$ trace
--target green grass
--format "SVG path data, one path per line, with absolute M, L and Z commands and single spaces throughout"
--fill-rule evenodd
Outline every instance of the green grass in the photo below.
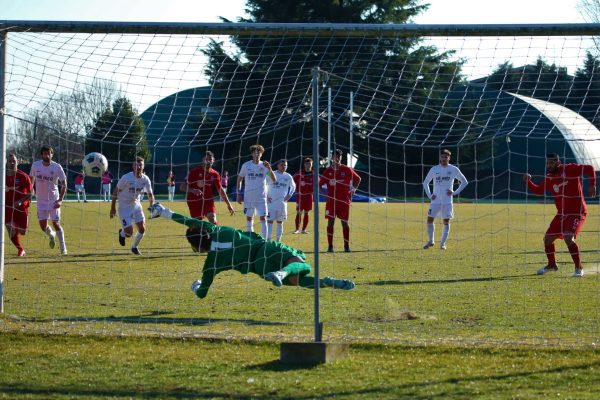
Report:
M 276 288 L 254 275 L 244 275 L 231 271 L 218 276 L 206 299 L 196 299 L 188 288 L 199 275 L 204 258 L 193 253 L 183 238 L 184 227 L 163 219 L 147 221 L 147 234 L 142 243 L 143 256 L 135 257 L 116 243 L 117 221 L 108 219 L 109 203 L 67 203 L 62 211 L 70 255 L 62 257 L 48 247 L 34 217 L 25 240 L 27 258 L 17 258 L 8 240 L 5 268 L 5 314 L 0 323 L 3 354 L 0 358 L 0 393 L 8 397 L 169 397 L 281 397 L 446 398 L 497 397 L 536 398 L 542 396 L 584 398 L 598 388 L 594 372 L 599 358 L 595 348 L 600 336 L 598 259 L 600 208 L 593 204 L 578 241 L 587 274 L 583 279 L 571 278 L 572 263 L 563 243 L 557 243 L 560 272 L 538 277 L 534 272 L 545 263 L 541 237 L 554 213 L 554 205 L 532 204 L 457 204 L 447 251 L 420 249 L 425 240 L 426 204 L 353 204 L 351 220 L 352 253 L 346 255 L 342 250 L 341 225 L 336 224 L 335 254 L 322 253 L 326 245 L 323 234 L 319 256 L 321 275 L 355 279 L 357 286 L 353 292 L 322 290 L 320 308 L 325 340 L 353 342 L 350 359 L 308 369 L 290 369 L 277 363 L 279 341 L 313 340 L 313 291 L 296 288 Z M 305 250 L 313 262 L 313 235 L 292 235 L 293 216 L 287 224 L 283 242 Z M 219 203 L 220 223 L 243 228 L 243 216 L 229 217 Z M 186 212 L 185 203 L 171 204 L 177 211 Z M 325 233 L 325 223 L 321 209 L 320 232 Z

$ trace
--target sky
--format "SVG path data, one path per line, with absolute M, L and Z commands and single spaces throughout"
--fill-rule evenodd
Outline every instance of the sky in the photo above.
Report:
M 162 22 L 218 22 L 221 15 L 233 21 L 244 15 L 245 0 L 85 0 L 0 0 L 0 18 L 4 20 L 117 21 Z M 414 23 L 425 24 L 574 23 L 586 22 L 576 8 L 578 0 L 429 0 L 430 9 L 414 19 Z M 461 48 L 456 57 L 463 57 L 469 60 L 462 70 L 470 79 L 486 76 L 491 72 L 491 68 L 510 58 L 515 66 L 536 62 L 536 51 L 543 51 L 547 61 L 568 67 L 571 74 L 580 65 L 585 54 L 585 45 L 580 42 L 571 44 L 562 39 L 553 43 L 510 39 L 483 39 L 479 42 L 462 43 L 450 38 L 441 39 L 435 38 L 433 43 L 441 50 Z M 159 98 L 171 93 L 175 89 L 163 87 L 145 98 L 140 98 L 137 105 L 141 111 Z M 200 86 L 207 83 L 196 80 L 191 82 L 185 82 L 182 88 Z M 186 71 L 179 71 L 184 80 L 193 75 Z M 135 89 L 127 88 L 131 95 L 135 95 Z M 194 76 L 202 76 L 201 69 Z M 134 83 L 130 77 L 127 83 Z
M 0 0 L 1 19 L 16 20 L 67 20 L 90 21 L 199 22 L 217 22 L 220 15 L 232 20 L 244 14 L 245 0 L 159 0 Z M 585 22 L 576 9 L 577 0 L 505 0 L 501 1 L 489 0 L 424 0 L 431 5 L 429 10 L 415 20 L 416 23 L 429 24 L 469 24 L 492 23 L 573 23 Z

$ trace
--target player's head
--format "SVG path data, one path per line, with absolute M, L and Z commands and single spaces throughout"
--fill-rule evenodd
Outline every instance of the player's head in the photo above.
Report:
M 144 158 L 137 156 L 133 164 L 133 170 L 136 176 L 141 176 L 142 173 L 144 169 Z
M 282 159 L 278 161 L 277 162 L 277 169 L 282 173 L 286 171 L 288 166 L 288 163 L 286 159 Z
M 251 146 L 250 147 L 250 151 L 253 159 L 256 161 L 260 160 L 265 150 L 263 146 L 258 144 L 256 144 Z
M 306 157 L 303 161 L 304 170 L 307 172 L 312 172 L 313 168 L 313 162 L 312 158 Z
M 6 166 L 7 170 L 13 171 L 17 171 L 18 161 L 16 154 L 12 152 L 9 152 L 7 156 Z
M 41 147 L 40 151 L 40 155 L 42 159 L 45 164 L 49 164 L 53 157 L 54 151 L 52 147 L 48 145 L 45 145 Z
M 451 153 L 450 150 L 446 149 L 444 149 L 440 151 L 440 153 L 439 160 L 441 165 L 448 165 L 451 157 Z
M 337 166 L 341 164 L 341 162 L 343 154 L 342 150 L 338 149 L 335 149 L 332 155 L 332 160 L 333 164 Z
M 206 168 L 211 168 L 215 161 L 215 157 L 213 152 L 211 151 L 206 151 L 204 158 L 204 164 Z
M 211 239 L 210 235 L 199 227 L 195 226 L 187 229 L 186 232 L 186 238 L 191 246 L 194 252 L 208 252 L 210 249 Z
M 558 169 L 561 163 L 560 164 L 560 159 L 558 154 L 556 153 L 548 153 L 546 156 L 546 167 L 547 171 L 553 173 L 557 172 Z

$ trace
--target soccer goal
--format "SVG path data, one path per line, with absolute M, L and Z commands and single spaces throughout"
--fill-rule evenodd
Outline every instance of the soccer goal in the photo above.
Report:
M 58 333 L 306 340 L 317 339 L 408 343 L 545 344 L 588 346 L 597 342 L 600 332 L 599 205 L 589 189 L 594 181 L 589 171 L 600 171 L 600 53 L 593 40 L 600 32 L 596 24 L 459 26 L 294 24 L 190 24 L 1 21 L 2 155 L 16 154 L 20 169 L 28 174 L 44 144 L 53 148 L 53 159 L 65 171 L 67 190 L 60 209 L 60 222 L 68 252 L 63 256 L 37 221 L 41 203 L 33 197 L 26 234 L 19 237 L 26 255 L 20 258 L 8 232 L 1 243 L 0 285 L 3 308 L 0 329 Z M 288 247 L 268 253 L 244 250 L 212 233 L 209 254 L 193 252 L 179 217 L 197 214 L 215 216 L 219 227 L 237 228 L 236 235 L 253 241 L 267 235 Z M 123 218 L 121 198 L 111 219 L 112 194 L 122 177 L 132 172 L 139 156 L 152 189 L 139 191 L 146 218 L 141 232 L 139 217 Z M 549 233 L 576 236 L 575 242 L 543 240 L 557 212 L 553 198 L 578 202 L 563 186 L 580 183 L 588 208 Z M 540 186 L 548 171 L 548 153 L 563 164 L 589 166 L 541 194 L 526 186 L 524 175 Z M 84 177 L 85 195 L 74 184 L 85 154 L 99 152 L 107 158 L 110 177 Z M 286 193 L 287 213 L 258 207 L 252 222 L 244 212 L 262 201 L 275 203 L 275 193 L 253 195 L 254 180 L 262 179 Z M 290 265 L 289 247 L 312 266 L 312 271 L 292 270 L 282 281 L 267 279 L 262 265 Z M 254 158 L 257 143 L 265 150 L 259 155 L 275 172 L 267 174 L 243 166 Z M 189 288 L 207 269 L 214 272 L 202 299 Z M 157 218 L 149 219 L 150 194 L 168 210 Z M 237 269 L 228 270 L 219 263 L 227 250 Z M 559 271 L 539 271 L 550 262 L 547 254 L 553 254 Z M 283 159 L 296 188 L 285 186 Z M 133 226 L 130 238 L 119 235 L 126 226 Z M 573 276 L 576 266 L 583 266 L 584 276 Z M 8 168 L 1 178 L 7 193 Z M 320 283 L 316 291 L 304 277 Z

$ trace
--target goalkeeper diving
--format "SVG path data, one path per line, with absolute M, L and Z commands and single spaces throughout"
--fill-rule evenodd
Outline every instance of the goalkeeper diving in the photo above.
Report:
M 163 217 L 187 226 L 186 238 L 195 252 L 208 253 L 202 271 L 202 278 L 192 283 L 192 291 L 200 298 L 205 298 L 216 275 L 224 271 L 235 270 L 243 274 L 254 273 L 277 286 L 298 286 L 306 288 L 314 288 L 314 277 L 310 276 L 311 267 L 306 261 L 305 253 L 276 241 L 268 241 L 258 234 L 229 227 L 215 225 L 207 221 L 188 217 L 170 210 L 159 203 L 155 203 L 149 209 L 151 218 Z M 320 287 L 331 287 L 336 289 L 351 290 L 356 286 L 352 280 L 344 280 L 327 277 L 319 280 Z

